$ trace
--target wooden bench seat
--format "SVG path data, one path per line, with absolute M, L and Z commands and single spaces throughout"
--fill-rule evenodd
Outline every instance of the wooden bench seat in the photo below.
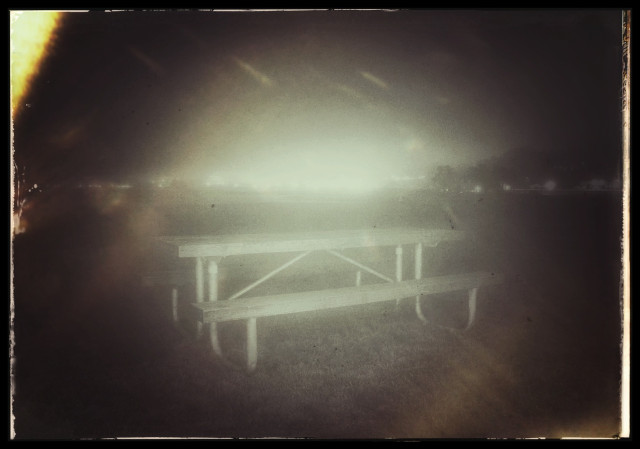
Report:
M 409 297 L 472 289 L 477 287 L 501 282 L 502 276 L 487 272 L 470 273 L 444 276 L 390 283 L 365 285 L 358 287 L 351 287 L 257 297 L 241 298 L 232 300 L 196 303 L 192 304 L 195 311 L 195 319 L 203 323 L 220 322 L 328 309 L 403 299 Z
M 254 369 L 257 361 L 256 318 L 369 304 L 378 302 L 399 300 L 404 298 L 417 297 L 416 306 L 419 311 L 419 296 L 465 290 L 469 290 L 469 317 L 467 328 L 472 324 L 475 316 L 477 288 L 503 282 L 503 275 L 488 272 L 475 272 L 380 284 L 374 284 L 352 287 L 244 298 L 229 300 L 194 303 L 191 308 L 195 319 L 202 323 L 210 323 L 213 348 L 219 348 L 215 323 L 236 320 L 247 320 L 247 365 L 249 372 Z

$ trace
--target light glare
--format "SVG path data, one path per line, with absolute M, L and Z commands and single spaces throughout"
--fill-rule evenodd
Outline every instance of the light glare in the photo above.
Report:
M 340 144 L 329 142 L 326 145 L 322 144 L 307 146 L 304 150 L 294 151 L 295 145 L 278 152 L 281 157 L 267 158 L 240 170 L 236 176 L 241 184 L 249 186 L 261 191 L 276 190 L 344 192 L 348 193 L 359 192 L 368 192 L 384 186 L 388 181 L 388 166 L 390 161 L 386 161 L 375 148 L 369 148 L 364 144 Z
M 32 78 L 37 72 L 42 59 L 46 54 L 51 35 L 59 22 L 61 13 L 48 11 L 12 11 L 11 16 L 10 41 L 11 98 L 12 112 L 25 96 Z

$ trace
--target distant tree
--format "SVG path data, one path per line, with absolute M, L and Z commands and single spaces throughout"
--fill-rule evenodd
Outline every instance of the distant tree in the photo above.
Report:
M 590 153 L 589 149 L 579 146 L 570 146 L 565 148 L 555 149 L 515 148 L 500 155 L 495 160 L 497 175 L 513 186 L 526 187 L 532 184 L 543 184 L 551 180 L 555 182 L 559 188 L 572 188 L 587 180 L 593 178 L 595 174 L 608 171 L 606 167 L 601 167 L 585 156 L 585 152 Z
M 511 168 L 504 164 L 500 158 L 494 157 L 482 160 L 475 164 L 466 168 L 463 173 L 463 181 L 464 189 L 468 191 L 473 190 L 479 187 L 484 191 L 490 191 L 501 190 L 504 184 L 515 185 L 514 181 L 517 177 Z
M 458 173 L 450 165 L 446 165 L 436 167 L 435 173 L 432 180 L 434 186 L 438 189 L 442 191 L 456 192 L 460 189 L 461 183 L 460 177 Z

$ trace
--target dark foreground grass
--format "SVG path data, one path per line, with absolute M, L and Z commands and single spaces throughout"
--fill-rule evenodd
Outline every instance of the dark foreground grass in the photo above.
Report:
M 465 333 L 436 325 L 462 326 L 466 318 L 464 294 L 437 295 L 422 301 L 432 324 L 425 326 L 415 317 L 414 300 L 258 319 L 259 368 L 252 374 L 230 369 L 216 359 L 206 339 L 196 340 L 192 323 L 184 320 L 177 329 L 170 321 L 167 289 L 142 287 L 139 274 L 160 261 L 153 253 L 149 237 L 172 227 L 165 217 L 175 213 L 177 206 L 144 208 L 144 203 L 135 203 L 119 213 L 87 213 L 81 221 L 60 220 L 21 236 L 15 243 L 15 317 L 14 428 L 17 439 L 54 439 L 152 437 L 251 438 L 415 438 L 611 437 L 619 431 L 619 333 L 616 201 L 591 197 L 560 203 L 561 198 L 524 198 L 517 201 L 472 195 L 451 200 L 460 221 L 475 229 L 481 237 L 464 246 L 446 245 L 425 254 L 425 272 L 435 274 L 490 268 L 506 273 L 506 284 L 480 290 L 477 325 Z M 321 257 L 262 286 L 258 293 L 352 285 L 355 273 L 340 263 L 328 266 Z M 398 224 L 397 218 L 412 211 L 408 221 L 443 225 L 440 210 L 414 198 L 380 204 L 350 208 L 349 222 Z M 223 298 L 267 272 L 280 261 L 257 258 L 247 261 L 227 259 L 221 266 Z M 219 326 L 226 356 L 241 364 L 245 355 L 245 323 L 233 322 Z M 267 221 L 282 231 L 317 223 L 322 211 L 316 207 L 311 214 L 284 221 L 281 210 Z M 365 255 L 377 269 L 390 271 L 383 253 Z M 342 211 L 333 204 L 322 226 L 337 225 Z M 200 232 L 203 222 L 182 216 L 192 232 Z M 186 307 L 194 292 L 188 288 L 181 292 L 181 307 Z M 411 254 L 406 254 L 406 274 L 411 273 Z M 220 227 L 234 228 L 232 223 L 218 218 Z

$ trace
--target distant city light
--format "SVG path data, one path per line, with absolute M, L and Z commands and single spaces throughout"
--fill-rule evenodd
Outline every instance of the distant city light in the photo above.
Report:
M 606 188 L 607 184 L 605 180 L 600 178 L 595 178 L 588 181 L 588 185 L 589 189 L 594 190 L 603 190 Z
M 555 181 L 551 180 L 548 180 L 544 185 L 544 189 L 548 191 L 551 191 L 555 189 L 557 185 Z
M 171 185 L 172 181 L 172 179 L 164 177 L 156 179 L 154 179 L 150 182 L 156 187 L 161 188 L 165 188 Z
M 210 175 L 205 182 L 205 186 L 209 187 L 214 186 L 225 186 L 228 184 L 224 177 L 223 177 L 219 175 Z
M 301 192 L 364 193 L 373 191 L 387 185 L 391 179 L 388 173 L 393 161 L 387 160 L 376 146 L 369 142 L 330 142 L 303 145 L 296 142 L 286 143 L 268 157 L 254 160 L 244 165 L 225 172 L 225 181 L 218 175 L 211 175 L 204 184 L 208 186 L 217 185 L 221 186 L 229 183 L 237 187 L 241 186 L 264 192 L 275 190 L 281 190 Z

